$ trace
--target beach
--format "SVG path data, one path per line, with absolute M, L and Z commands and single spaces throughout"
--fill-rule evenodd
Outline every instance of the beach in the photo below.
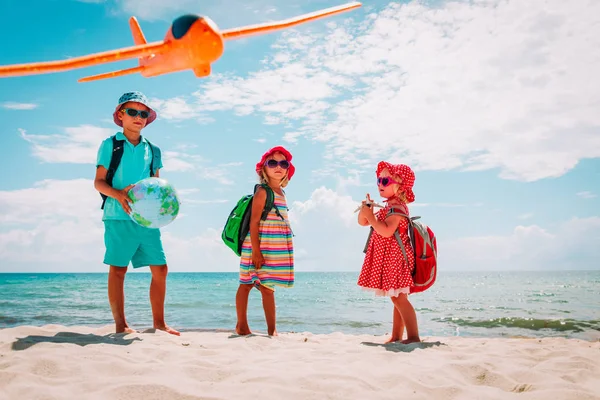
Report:
M 112 334 L 112 326 L 97 327 L 46 325 L 41 327 L 21 326 L 0 330 L 0 398 L 5 399 L 203 399 L 491 399 L 600 399 L 600 341 L 560 338 L 490 338 L 422 337 L 423 342 L 409 345 L 395 344 L 383 345 L 386 336 L 341 334 L 282 333 L 277 337 L 268 337 L 263 332 L 244 337 L 225 331 L 185 331 L 179 337 L 152 330 L 126 335 Z
M 383 345 L 392 327 L 392 307 L 389 299 L 378 298 L 356 287 L 356 273 L 298 273 L 294 289 L 276 291 L 278 337 L 266 337 L 266 326 L 258 292 L 251 293 L 248 314 L 253 336 L 241 337 L 234 334 L 237 273 L 170 273 L 166 307 L 166 322 L 183 333 L 178 337 L 149 329 L 152 319 L 148 297 L 149 274 L 133 273 L 125 280 L 127 322 L 141 333 L 116 336 L 106 295 L 106 274 L 0 274 L 0 396 L 0 400 L 7 399 L 296 399 L 600 399 L 600 307 L 598 303 L 600 271 L 584 272 L 480 272 L 442 273 L 432 290 L 411 297 L 417 313 L 422 343 Z

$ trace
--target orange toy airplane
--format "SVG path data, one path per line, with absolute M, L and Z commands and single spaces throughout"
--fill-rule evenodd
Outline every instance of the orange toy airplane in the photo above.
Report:
M 77 82 L 85 82 L 137 73 L 145 77 L 151 77 L 191 69 L 197 77 L 208 77 L 211 72 L 211 64 L 220 58 L 224 50 L 224 41 L 255 35 L 264 34 L 292 27 L 297 25 L 357 8 L 361 6 L 361 2 L 352 2 L 347 4 L 326 9 L 282 21 L 265 23 L 220 31 L 211 18 L 194 15 L 184 15 L 174 20 L 163 41 L 148 43 L 135 17 L 131 17 L 129 22 L 135 46 L 77 57 L 66 60 L 0 66 L 0 77 L 5 77 L 60 72 L 134 58 L 140 59 L 137 67 L 82 78 Z

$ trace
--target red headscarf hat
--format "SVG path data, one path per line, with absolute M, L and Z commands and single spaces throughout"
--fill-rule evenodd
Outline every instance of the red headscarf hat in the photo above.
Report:
M 282 146 L 277 146 L 270 149 L 262 155 L 261 159 L 256 165 L 256 171 L 259 176 L 262 176 L 262 169 L 268 157 L 275 153 L 275 152 L 279 152 L 283 154 L 290 165 L 288 169 L 287 179 L 290 180 L 294 174 L 295 168 L 291 161 L 292 161 L 292 154 L 286 149 Z
M 415 175 L 413 171 L 409 166 L 402 164 L 392 164 L 384 161 L 378 162 L 376 173 L 378 177 L 382 170 L 387 169 L 391 175 L 395 175 L 400 177 L 402 181 L 400 185 L 403 190 L 405 194 L 407 203 L 414 202 L 415 198 L 414 193 L 412 189 L 415 181 Z

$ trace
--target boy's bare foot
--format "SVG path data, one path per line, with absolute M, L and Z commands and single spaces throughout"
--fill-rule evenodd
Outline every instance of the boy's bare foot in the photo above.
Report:
M 278 334 L 276 330 L 271 333 L 269 333 L 269 336 L 278 336 Z
M 252 333 L 247 323 L 242 323 L 241 325 L 239 322 L 236 326 L 235 330 L 236 334 L 241 335 L 249 335 Z
M 410 337 L 400 343 L 404 344 L 408 344 L 421 342 L 420 338 L 418 337 Z
M 395 337 L 393 336 L 385 342 L 383 343 L 386 344 L 397 342 L 401 340 L 401 338 Z
M 175 336 L 180 336 L 180 332 L 170 327 L 165 324 L 165 325 L 160 326 L 160 325 L 157 326 L 156 324 L 154 327 L 155 329 L 164 331 L 170 334 L 177 335 Z
M 138 331 L 127 326 L 123 326 L 125 327 L 117 327 L 116 329 L 116 333 L 123 333 L 128 334 L 139 333 Z

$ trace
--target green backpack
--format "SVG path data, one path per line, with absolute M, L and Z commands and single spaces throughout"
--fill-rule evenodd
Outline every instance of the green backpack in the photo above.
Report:
M 242 245 L 249 231 L 249 227 L 251 216 L 253 194 L 249 194 L 242 197 L 237 203 L 229 215 L 225 224 L 221 237 L 226 246 L 232 249 L 237 256 L 241 256 Z M 267 196 L 264 209 L 261 216 L 261 220 L 265 220 L 269 212 L 274 206 L 274 194 L 272 189 L 266 184 L 257 184 L 254 188 L 254 194 L 260 185 L 267 191 Z M 283 220 L 284 220 L 276 206 L 275 213 Z

